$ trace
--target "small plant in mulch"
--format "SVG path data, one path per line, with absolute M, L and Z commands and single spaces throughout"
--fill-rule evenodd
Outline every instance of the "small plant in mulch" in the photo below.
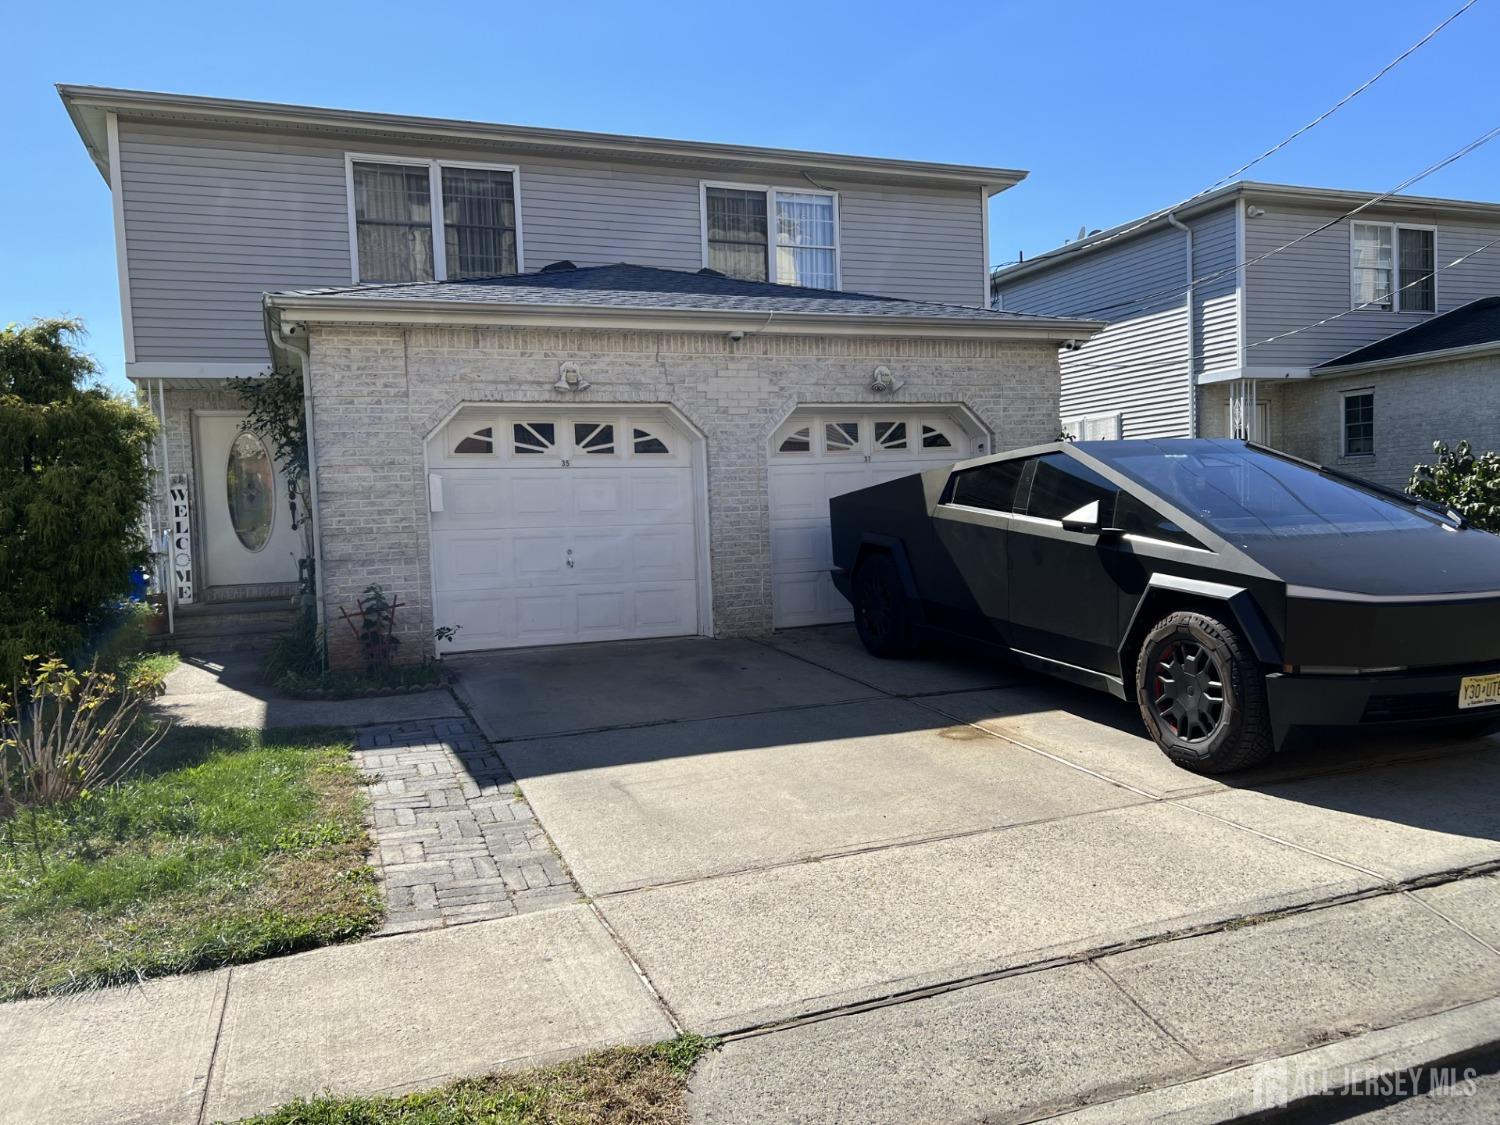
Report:
M 340 615 L 349 626 L 359 645 L 365 661 L 365 674 L 373 680 L 385 680 L 393 666 L 401 640 L 395 633 L 397 610 L 403 605 L 398 598 L 388 598 L 380 584 L 368 585 L 356 603 L 356 610 L 352 615 L 345 607 L 340 607 Z

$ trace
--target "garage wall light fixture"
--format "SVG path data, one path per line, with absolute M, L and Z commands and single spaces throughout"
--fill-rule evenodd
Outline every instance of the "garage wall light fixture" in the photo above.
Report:
M 884 394 L 896 392 L 904 386 L 906 382 L 896 380 L 889 367 L 882 365 L 875 369 L 872 380 L 869 386 L 873 392 Z
M 558 380 L 553 385 L 554 389 L 560 391 L 574 393 L 587 389 L 590 385 L 588 381 L 582 378 L 578 364 L 573 362 L 566 362 L 560 365 Z

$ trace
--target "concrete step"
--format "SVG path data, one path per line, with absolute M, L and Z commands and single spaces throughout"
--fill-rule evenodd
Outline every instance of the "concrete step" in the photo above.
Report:
M 297 612 L 287 597 L 277 597 L 235 602 L 196 603 L 176 607 L 174 632 L 158 638 L 157 648 L 176 650 L 185 655 L 200 655 L 227 652 L 258 652 L 266 650 L 276 638 L 289 632 L 296 624 Z

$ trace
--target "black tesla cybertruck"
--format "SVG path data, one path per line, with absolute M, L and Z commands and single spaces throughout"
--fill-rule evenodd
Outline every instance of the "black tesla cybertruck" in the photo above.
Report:
M 839 496 L 830 501 L 835 585 L 854 606 L 856 626 L 866 647 L 880 657 L 906 656 L 927 633 L 1001 644 L 1030 668 L 1136 700 L 1148 731 L 1169 758 L 1201 773 L 1221 773 L 1263 762 L 1298 728 L 1402 723 L 1479 733 L 1500 726 L 1500 537 L 1473 528 L 1449 510 L 1259 446 L 1230 440 L 1166 439 L 1059 443 L 967 460 Z

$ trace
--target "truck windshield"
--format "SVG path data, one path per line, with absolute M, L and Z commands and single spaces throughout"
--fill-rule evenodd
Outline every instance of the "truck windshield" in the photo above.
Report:
M 1166 451 L 1149 445 L 1137 451 L 1112 450 L 1109 460 L 1114 466 L 1230 539 L 1277 538 L 1328 535 L 1354 535 L 1403 529 L 1432 529 L 1436 525 L 1410 506 L 1288 460 L 1251 449 Z

